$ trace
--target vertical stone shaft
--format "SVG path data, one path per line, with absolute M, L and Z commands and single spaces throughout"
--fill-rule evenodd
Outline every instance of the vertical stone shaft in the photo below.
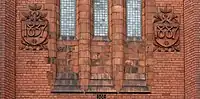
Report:
M 124 51 L 123 53 L 124 48 L 123 43 L 124 43 L 125 35 L 124 36 L 125 29 L 124 25 L 125 21 L 124 14 L 125 14 L 124 5 L 124 0 L 112 0 L 112 8 L 111 21 L 112 37 L 112 58 L 113 72 L 115 87 L 116 90 L 119 91 L 122 85 L 123 79 L 123 72 L 124 68 L 123 65 Z
M 56 17 L 58 13 L 59 13 L 57 9 L 58 9 L 57 3 L 56 0 L 47 0 L 45 1 L 46 3 L 44 7 L 45 10 L 48 14 L 47 19 L 48 17 L 49 23 L 49 28 L 50 26 L 49 30 L 49 34 L 48 47 L 49 56 L 50 58 L 55 57 L 56 57 L 56 51 L 57 49 L 56 50 L 57 46 L 56 48 L 57 43 L 56 42 L 58 34 L 56 33 L 60 33 L 59 30 L 58 25 L 59 27 L 59 22 L 58 24 L 59 19 L 60 18 Z M 51 6 L 51 10 L 50 8 Z
M 79 69 L 80 67 L 79 75 L 81 88 L 84 90 L 87 90 L 88 82 L 89 84 L 90 70 L 90 41 L 92 36 L 91 34 L 92 26 L 91 28 L 92 20 L 91 11 L 92 5 L 91 0 L 78 0 L 78 17 L 77 24 L 78 22 L 78 27 L 77 31 L 79 32 L 78 38 L 79 42 Z
M 48 79 L 52 81 L 51 82 L 49 82 L 53 84 L 56 77 L 56 72 L 57 74 L 56 70 L 58 67 L 55 62 L 52 62 L 53 58 L 57 58 L 57 39 L 59 34 L 57 33 L 61 33 L 59 31 L 59 24 L 61 23 L 58 23 L 60 18 L 58 17 L 57 17 L 60 12 L 59 7 L 60 2 L 57 0 L 45 0 L 46 5 L 45 3 L 44 8 L 47 13 L 48 13 L 47 17 L 49 21 L 49 32 L 48 47 L 48 58 L 52 59 L 51 60 L 51 64 L 50 71 L 52 73 L 53 77 Z

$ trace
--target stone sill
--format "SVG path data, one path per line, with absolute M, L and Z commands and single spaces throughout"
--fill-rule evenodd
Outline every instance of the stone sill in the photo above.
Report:
M 142 92 L 138 91 L 132 92 L 86 92 L 88 91 L 84 92 L 84 91 L 79 92 L 77 91 L 78 92 L 73 91 L 75 92 L 69 91 L 64 91 L 66 90 L 60 91 L 62 90 L 58 91 L 60 90 L 54 90 L 50 92 L 56 94 L 56 93 L 60 94 L 58 93 L 69 94 L 101 94 L 99 93 L 104 94 L 151 94 L 151 92 L 150 91 Z
M 125 88 L 122 88 L 118 93 L 116 90 L 106 91 L 108 90 L 102 91 L 88 90 L 89 91 L 78 90 L 74 91 L 76 90 L 52 90 L 51 93 L 64 93 L 69 94 L 67 93 L 72 94 L 74 93 L 75 95 L 76 93 L 81 94 L 91 94 L 89 93 L 96 94 L 100 94 L 98 93 L 107 94 L 151 94 L 151 93 L 148 86 L 144 86 L 146 90 L 145 91 L 143 90 L 144 91 L 138 90 L 131 90 L 127 91 L 123 89 Z

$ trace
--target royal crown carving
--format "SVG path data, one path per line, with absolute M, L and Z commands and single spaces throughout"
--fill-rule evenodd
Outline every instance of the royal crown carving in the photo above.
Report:
M 21 35 L 22 39 L 21 41 L 23 45 L 22 45 L 21 49 L 32 50 L 47 50 L 48 36 L 48 29 L 49 23 L 47 19 L 46 20 L 47 13 L 42 12 L 41 10 L 42 6 L 37 4 L 33 4 L 28 6 L 30 11 L 26 12 L 23 12 L 22 15 L 23 17 L 21 21 L 22 23 L 22 30 Z
M 154 44 L 155 46 L 154 51 L 165 52 L 179 52 L 180 50 L 180 43 L 179 39 L 180 37 L 179 28 L 180 30 L 180 25 L 177 19 L 178 17 L 172 11 L 172 9 L 167 9 L 167 7 L 163 8 L 165 9 L 160 9 L 160 12 L 155 16 L 154 17 Z

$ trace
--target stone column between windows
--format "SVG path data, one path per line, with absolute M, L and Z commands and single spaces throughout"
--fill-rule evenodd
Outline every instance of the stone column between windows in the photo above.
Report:
M 55 62 L 51 61 L 54 60 L 57 56 L 57 37 L 59 34 L 57 33 L 61 33 L 59 31 L 59 24 L 61 23 L 58 23 L 59 19 L 57 16 L 59 16 L 59 11 L 61 11 L 57 9 L 59 9 L 59 3 L 61 3 L 56 0 L 45 0 L 44 9 L 48 14 L 47 13 L 47 17 L 49 21 L 49 30 L 48 47 L 48 58 L 51 60 L 49 64 L 50 64 L 51 68 L 50 66 L 50 71 L 47 72 L 51 74 L 48 74 L 48 75 L 52 74 L 53 75 L 49 78 L 47 79 L 51 82 L 48 82 L 53 85 L 54 83 L 54 82 L 56 75 L 56 70 L 57 66 Z M 50 87 L 53 88 L 53 86 Z
M 123 72 L 124 68 L 123 66 L 124 50 L 124 45 L 123 47 L 124 42 L 125 34 L 124 36 L 125 29 L 124 24 L 125 20 L 124 13 L 125 15 L 124 4 L 125 6 L 124 0 L 112 0 L 111 21 L 112 37 L 112 59 L 113 71 L 113 75 L 115 86 L 116 91 L 119 92 L 121 88 L 123 81 Z
M 90 73 L 90 48 L 91 42 L 90 42 L 92 35 L 91 36 L 92 29 L 91 24 L 92 20 L 91 11 L 92 5 L 91 0 L 78 0 L 78 17 L 77 24 L 78 22 L 78 27 L 77 31 L 79 32 L 78 38 L 79 40 L 78 50 L 79 54 L 79 69 L 80 67 L 79 76 L 81 88 L 83 90 L 87 90 L 89 81 Z

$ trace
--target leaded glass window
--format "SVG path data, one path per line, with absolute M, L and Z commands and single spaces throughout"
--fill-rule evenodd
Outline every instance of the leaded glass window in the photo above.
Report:
M 126 0 L 127 14 L 127 39 L 130 40 L 141 39 L 141 1 L 143 0 Z
M 65 40 L 71 40 L 75 39 L 75 31 L 76 15 L 76 0 L 60 0 L 60 39 Z
M 97 37 L 103 37 L 107 38 L 108 32 L 108 0 L 94 0 L 94 36 Z

